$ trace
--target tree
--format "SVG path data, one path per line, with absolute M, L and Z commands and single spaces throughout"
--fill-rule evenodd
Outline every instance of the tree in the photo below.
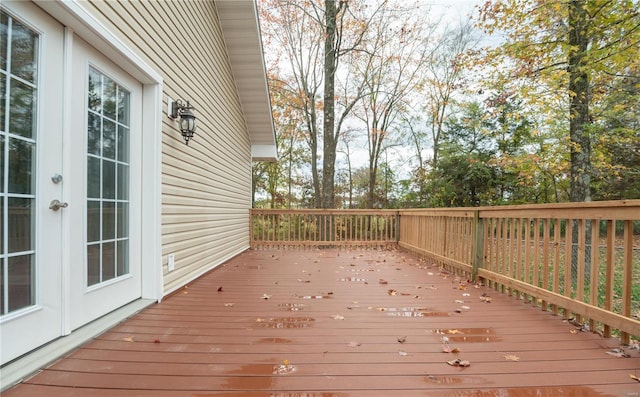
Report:
M 409 102 L 417 95 L 417 87 L 423 80 L 423 72 L 430 59 L 432 34 L 435 26 L 427 23 L 418 5 L 410 5 L 404 7 L 381 8 L 376 19 L 376 23 L 369 29 L 364 37 L 362 50 L 352 55 L 352 78 L 362 81 L 362 100 L 357 103 L 354 114 L 364 125 L 367 137 L 369 177 L 367 202 L 369 207 L 373 208 L 376 201 L 376 188 L 381 154 L 392 144 L 392 130 L 396 127 L 402 113 L 406 112 Z
M 640 106 L 640 65 L 634 65 L 624 72 L 626 77 L 617 81 L 610 87 L 609 94 L 594 111 L 600 121 L 594 125 L 594 148 L 595 190 L 594 198 L 603 200 L 622 199 L 634 199 L 640 197 Z
M 640 39 L 640 16 L 637 2 L 633 0 L 608 1 L 602 0 L 536 0 L 532 1 L 514 0 L 489 0 L 480 9 L 478 24 L 488 33 L 505 32 L 505 40 L 502 45 L 487 52 L 484 61 L 492 66 L 496 66 L 494 76 L 506 82 L 523 83 L 518 91 L 529 98 L 530 103 L 542 111 L 553 102 L 557 93 L 564 95 L 566 105 L 565 116 L 569 125 L 570 177 L 570 201 L 591 201 L 592 157 L 592 140 L 594 115 L 590 110 L 593 104 L 602 101 L 611 82 L 621 78 L 620 71 L 637 62 Z M 595 87 L 604 88 L 600 93 Z
M 485 117 L 486 109 L 480 102 L 471 102 L 464 105 L 461 110 L 461 116 L 450 118 L 447 122 L 446 133 L 443 137 L 442 146 L 442 154 L 437 166 L 434 170 L 430 185 L 432 192 L 432 205 L 438 207 L 443 206 L 450 207 L 490 205 L 500 203 L 502 198 L 499 190 L 501 172 L 492 160 L 496 157 L 497 145 L 490 132 L 491 128 Z
M 321 185 L 318 167 L 321 132 L 321 117 L 323 73 L 319 65 L 322 54 L 322 46 L 318 38 L 324 34 L 317 16 L 294 1 L 264 0 L 259 2 L 262 37 L 268 64 L 271 97 L 273 104 L 275 96 L 281 98 L 284 104 L 294 110 L 300 128 L 310 153 L 311 182 L 313 187 L 315 207 L 320 207 L 321 199 L 320 191 Z M 275 118 L 276 130 L 278 130 L 278 120 Z
M 325 0 L 296 1 L 292 0 L 264 0 L 261 4 L 261 19 L 265 47 L 275 50 L 265 52 L 274 56 L 270 60 L 290 98 L 291 106 L 298 108 L 305 130 L 305 135 L 311 154 L 311 167 L 316 207 L 335 208 L 335 168 L 337 147 L 342 128 L 354 105 L 360 98 L 358 86 L 353 86 L 348 80 L 342 83 L 346 93 L 337 100 L 336 87 L 341 71 L 341 59 L 353 51 L 358 51 L 364 34 L 377 14 L 377 10 L 387 3 L 383 0 L 375 7 L 369 8 L 366 2 Z
M 440 141 L 445 123 L 450 116 L 454 95 L 463 86 L 464 66 L 464 55 L 478 43 L 478 39 L 474 35 L 473 25 L 468 21 L 461 22 L 453 27 L 445 29 L 438 44 L 432 53 L 429 61 L 425 64 L 427 72 L 424 83 L 424 91 L 426 96 L 425 111 L 430 123 L 431 136 L 433 148 L 432 167 L 437 167 L 440 145 Z

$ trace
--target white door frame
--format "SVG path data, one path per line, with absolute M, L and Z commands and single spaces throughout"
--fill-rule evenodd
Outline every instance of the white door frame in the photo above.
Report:
M 163 295 L 163 282 L 161 248 L 161 209 L 162 101 L 162 77 L 119 38 L 85 9 L 81 2 L 76 0 L 58 1 L 45 1 L 35 2 L 65 26 L 65 85 L 63 95 L 63 103 L 66 109 L 63 118 L 63 128 L 67 130 L 75 113 L 71 106 L 71 55 L 70 51 L 74 33 L 101 52 L 143 84 L 142 99 L 143 103 L 142 116 L 142 207 L 141 220 L 145 230 L 141 237 L 142 265 L 141 263 L 142 298 L 160 301 Z M 70 302 L 68 279 L 70 281 L 69 249 L 65 248 L 63 255 L 63 291 L 64 295 L 63 334 L 68 334 L 72 331 L 69 314 Z M 63 220 L 63 236 L 68 236 L 73 225 Z M 70 156 L 64 153 L 63 168 L 68 169 L 72 166 Z M 70 191 L 63 191 L 64 196 L 69 196 Z M 63 243 L 64 248 L 70 246 Z

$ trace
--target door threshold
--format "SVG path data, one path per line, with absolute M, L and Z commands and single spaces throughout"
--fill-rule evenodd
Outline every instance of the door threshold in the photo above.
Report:
M 10 362 L 0 368 L 0 393 L 29 378 L 61 357 L 65 355 L 135 314 L 158 301 L 147 299 L 138 299 L 95 320 L 79 328 L 68 335 L 61 337 Z

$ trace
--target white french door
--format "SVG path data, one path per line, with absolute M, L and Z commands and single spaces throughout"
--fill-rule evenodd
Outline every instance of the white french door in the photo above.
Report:
M 141 240 L 142 84 L 31 2 L 5 0 L 0 3 L 0 364 L 4 364 L 105 314 L 141 297 Z
M 68 211 L 70 252 L 69 326 L 74 329 L 136 299 L 141 297 L 140 217 L 142 85 L 136 80 L 77 36 L 73 36 L 71 107 L 74 111 L 66 140 L 71 154 L 66 160 L 69 164 L 67 173 L 76 183 L 70 185 L 68 193 L 78 205 Z
M 63 27 L 30 3 L 5 1 L 0 4 L 0 219 L 0 362 L 4 363 L 61 335 L 62 329 L 62 305 L 61 276 L 62 222 L 63 212 L 48 209 L 52 200 L 62 201 L 63 185 L 58 176 L 62 171 L 62 106 L 60 98 L 47 94 L 54 92 L 62 93 L 63 55 Z

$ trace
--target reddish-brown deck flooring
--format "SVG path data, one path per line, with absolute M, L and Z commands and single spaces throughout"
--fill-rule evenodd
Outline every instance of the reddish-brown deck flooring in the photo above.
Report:
M 156 397 L 217 396 L 314 397 L 344 396 L 529 397 L 605 396 L 640 397 L 640 384 L 629 376 L 640 376 L 640 356 L 637 350 L 630 350 L 631 358 L 620 358 L 606 353 L 618 345 L 591 333 L 575 332 L 575 327 L 558 317 L 484 287 L 477 287 L 402 252 L 371 250 L 319 250 L 292 251 L 249 251 L 104 334 L 3 395 L 7 397 L 36 396 L 152 396 Z M 471 364 L 465 368 L 446 363 L 459 358 Z M 460 349 L 459 353 L 445 353 L 442 349 Z

